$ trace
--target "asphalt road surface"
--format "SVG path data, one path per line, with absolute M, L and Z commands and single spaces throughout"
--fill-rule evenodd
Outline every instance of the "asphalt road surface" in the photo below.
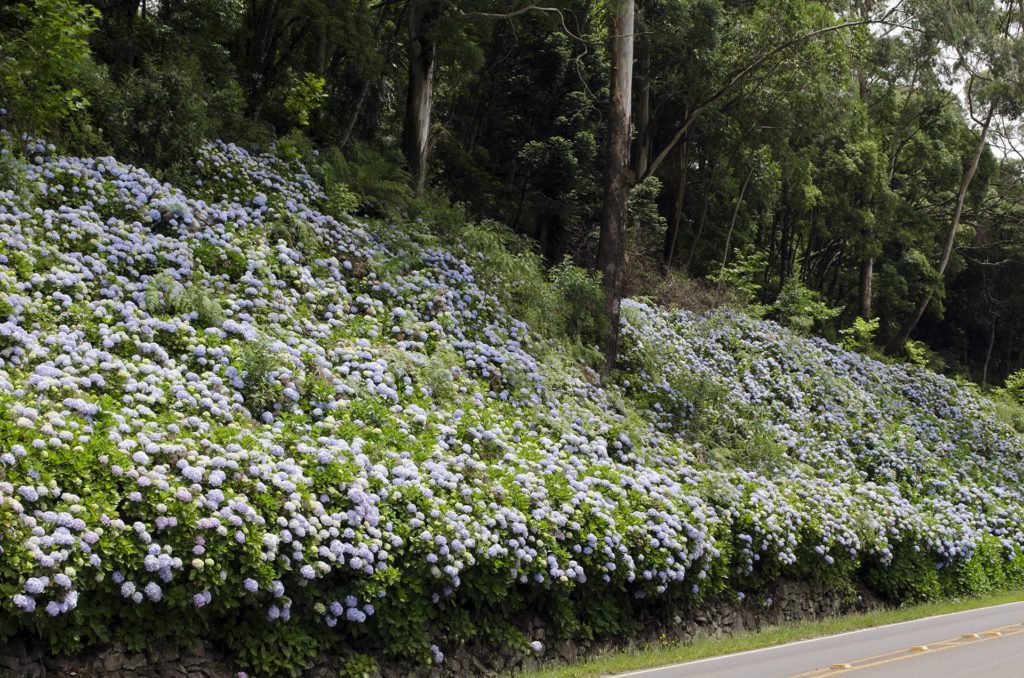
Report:
M 621 678 L 818 678 L 854 674 L 848 678 L 1024 678 L 1024 601 L 917 620 L 665 667 L 621 674 Z

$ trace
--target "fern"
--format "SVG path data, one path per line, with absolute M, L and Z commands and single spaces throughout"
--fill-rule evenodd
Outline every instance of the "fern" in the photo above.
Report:
M 147 311 L 153 315 L 165 313 L 175 313 L 179 311 L 184 297 L 184 286 L 178 282 L 168 273 L 164 272 L 153 276 L 147 284 L 145 292 L 145 306 Z
M 335 148 L 322 155 L 325 184 L 328 188 L 328 195 L 335 198 L 344 197 L 336 206 L 350 206 L 354 195 L 358 206 L 365 210 L 383 215 L 397 213 L 408 207 L 414 198 L 409 175 L 402 167 L 397 158 L 364 145 L 356 144 L 351 147 L 346 156 Z M 342 189 L 351 196 L 342 196 Z M 339 190 L 338 185 L 345 187 Z
M 307 254 L 316 254 L 322 252 L 324 248 L 323 243 L 313 227 L 306 221 L 292 214 L 288 214 L 284 219 L 273 224 L 270 228 L 267 236 L 269 241 L 273 243 L 283 239 L 289 247 L 297 247 L 301 249 Z
M 193 315 L 196 323 L 200 328 L 219 327 L 224 323 L 226 316 L 219 304 L 201 287 L 194 285 L 185 286 L 178 282 L 169 274 L 165 272 L 152 277 L 147 284 L 144 295 L 145 310 L 154 315 Z

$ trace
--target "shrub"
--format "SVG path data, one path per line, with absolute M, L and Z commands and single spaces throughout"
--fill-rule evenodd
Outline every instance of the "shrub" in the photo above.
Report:
M 477 223 L 465 220 L 457 234 L 473 263 L 475 275 L 485 289 L 494 293 L 502 303 L 514 316 L 522 319 L 535 328 L 548 329 L 552 316 L 551 298 L 548 293 L 542 260 L 533 241 L 512 231 L 498 222 L 487 220 Z
M 308 223 L 294 214 L 288 213 L 270 225 L 267 234 L 268 241 L 272 244 L 282 241 L 291 247 L 300 249 L 308 256 L 315 256 L 324 252 L 324 246 L 314 228 Z
M 879 318 L 875 317 L 869 320 L 857 316 L 850 327 L 840 330 L 841 346 L 847 350 L 856 351 L 868 355 L 877 356 L 878 352 L 875 344 L 875 340 L 879 326 Z
M 154 314 L 180 314 L 193 316 L 199 328 L 220 327 L 226 319 L 223 309 L 205 290 L 194 284 L 184 285 L 178 282 L 168 273 L 162 273 L 151 278 L 147 284 L 145 294 L 145 303 L 147 311 Z
M 784 574 L 849 588 L 862 581 L 897 601 L 1021 582 L 1021 439 L 1000 423 L 978 392 L 923 370 L 882 363 L 729 310 L 705 318 L 624 299 L 622 358 L 632 369 L 605 386 L 560 342 L 541 337 L 514 315 L 531 311 L 538 326 L 566 333 L 565 305 L 595 295 L 596 281 L 567 262 L 549 273 L 530 246 L 496 224 L 457 224 L 458 207 L 444 206 L 445 225 L 341 222 L 317 211 L 327 196 L 298 163 L 216 142 L 198 150 L 197 184 L 188 195 L 112 159 L 47 158 L 20 166 L 29 185 L 93 188 L 63 193 L 57 204 L 29 207 L 9 192 L 0 193 L 0 286 L 9 306 L 0 336 L 0 644 L 18 635 L 69 653 L 116 639 L 137 650 L 156 638 L 188 646 L 201 641 L 226 650 L 241 669 L 267 676 L 300 672 L 318 654 L 337 655 L 351 674 L 372 670 L 371 656 L 403 659 L 424 670 L 464 643 L 529 647 L 517 620 L 540 615 L 561 635 L 614 636 L 722 594 L 744 591 L 755 599 Z M 204 290 L 225 312 L 221 326 L 202 327 L 188 290 Z M 325 250 L 315 261 L 303 254 L 307 235 Z M 570 321 L 585 336 L 587 315 Z M 182 223 L 161 218 L 170 205 Z
M 601 283 L 600 274 L 592 274 L 586 270 L 574 265 L 570 257 L 566 257 L 562 262 L 548 270 L 547 277 L 555 298 L 553 306 L 558 315 L 557 326 L 557 334 L 592 345 L 597 345 L 607 321 L 604 315 L 604 293 Z
M 903 348 L 907 361 L 912 365 L 922 368 L 928 368 L 930 361 L 930 357 L 928 347 L 923 342 L 915 340 L 907 340 Z
M 13 149 L 13 145 L 7 146 L 0 137 L 0 191 L 12 191 L 23 202 L 31 202 L 31 188 L 26 179 L 22 160 Z
M 742 303 L 754 303 L 760 295 L 762 286 L 758 279 L 766 266 L 767 254 L 749 247 L 736 252 L 732 261 L 715 273 L 709 276 L 709 280 L 717 283 L 726 285 L 735 290 L 737 296 Z
M 865 566 L 862 576 L 869 587 L 889 601 L 895 603 L 910 603 L 934 600 L 940 597 L 943 590 L 934 558 L 927 548 L 911 541 L 902 541 L 892 549 L 893 555 L 891 562 L 870 562 Z
M 393 153 L 378 150 L 368 145 L 356 143 L 347 148 L 344 154 L 339 149 L 333 148 L 321 155 L 321 163 L 327 189 L 329 194 L 333 187 L 341 183 L 348 192 L 357 197 L 359 207 L 368 213 L 377 216 L 393 215 L 405 212 L 413 201 L 411 179 L 402 166 L 400 158 Z
M 997 419 L 1018 432 L 1024 433 L 1024 404 L 1005 390 L 1000 388 L 990 390 L 987 394 L 993 405 L 993 414 Z
M 283 401 L 283 384 L 274 377 L 280 366 L 279 360 L 266 339 L 245 342 L 242 348 L 238 363 L 239 375 L 243 384 L 240 391 L 244 399 L 245 404 L 252 416 L 258 418 L 265 412 L 273 410 L 275 406 Z
M 0 105 L 7 108 L 3 126 L 22 134 L 39 135 L 56 132 L 60 124 L 71 116 L 86 109 L 90 103 L 84 93 L 102 75 L 91 59 L 88 41 L 100 12 L 90 5 L 72 0 L 35 0 L 31 2 L 19 2 L 0 10 L 14 20 L 12 29 L 0 35 Z
M 835 318 L 842 312 L 842 308 L 829 307 L 824 301 L 819 293 L 806 287 L 795 275 L 791 275 L 787 280 L 775 301 L 766 310 L 767 316 L 806 336 L 816 329 L 820 329 L 827 322 Z
M 1018 402 L 1024 404 L 1024 370 L 1020 370 L 1008 376 L 1005 381 L 1003 387 L 1006 392 Z
M 326 98 L 324 90 L 326 83 L 325 78 L 314 73 L 307 72 L 300 75 L 291 74 L 291 83 L 284 104 L 285 108 L 293 118 L 295 124 L 300 128 L 308 126 L 312 114 L 321 107 Z

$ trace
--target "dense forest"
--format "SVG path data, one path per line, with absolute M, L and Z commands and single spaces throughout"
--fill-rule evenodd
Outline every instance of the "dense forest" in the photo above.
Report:
M 364 210 L 407 212 L 456 204 L 474 218 L 497 220 L 534 241 L 550 265 L 566 257 L 604 273 L 610 313 L 621 295 L 649 295 L 672 304 L 722 303 L 726 296 L 769 305 L 781 297 L 810 311 L 819 334 L 855 329 L 888 354 L 924 355 L 935 367 L 995 384 L 1024 365 L 1021 336 L 1022 161 L 1018 136 L 1022 94 L 1021 8 L 1017 2 L 859 2 L 694 0 L 548 3 L 426 0 L 261 0 L 101 1 L 41 0 L 9 7 L 0 17 L 3 36 L 0 95 L 9 110 L 4 126 L 144 164 L 172 177 L 205 138 L 221 138 L 259 148 L 279 140 L 320 151 L 330 174 Z
M 886 354 L 923 356 L 935 367 L 993 384 L 1023 366 L 1021 312 L 1024 172 L 1018 131 L 1024 96 L 1020 2 L 941 0 L 859 1 L 647 0 L 548 2 L 476 0 L 96 0 L 40 0 L 10 5 L 0 16 L 0 102 L 7 102 L 6 128 L 43 136 L 89 153 L 106 152 L 174 175 L 204 139 L 220 138 L 257 148 L 284 141 L 302 152 L 318 148 L 329 176 L 348 188 L 344 198 L 368 213 L 405 213 L 456 206 L 477 219 L 494 219 L 533 241 L 550 266 L 567 258 L 603 273 L 610 325 L 603 342 L 613 360 L 618 297 L 632 294 L 691 306 L 732 301 L 789 304 L 788 313 L 810 315 L 816 332 L 830 337 L 853 330 Z

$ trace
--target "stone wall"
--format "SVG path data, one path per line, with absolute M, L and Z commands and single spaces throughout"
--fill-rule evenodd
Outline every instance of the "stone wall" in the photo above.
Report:
M 645 646 L 651 643 L 687 641 L 700 637 L 724 636 L 789 621 L 807 620 L 867 610 L 881 603 L 866 590 L 851 595 L 799 582 L 781 581 L 755 599 L 748 599 L 740 603 L 722 600 L 707 604 L 667 623 L 646 624 L 643 632 L 631 637 L 596 641 L 553 639 L 548 627 L 538 619 L 523 619 L 520 625 L 527 638 L 541 642 L 543 648 L 538 652 L 471 644 L 446 649 L 446 660 L 442 666 L 424 669 L 398 664 L 381 663 L 380 678 L 451 678 L 512 673 L 569 662 L 611 651 Z M 51 656 L 32 645 L 17 640 L 0 649 L 0 677 L 53 678 L 66 676 L 111 678 L 146 677 L 233 678 L 239 675 L 228 658 L 201 646 L 189 648 L 156 645 L 145 652 L 128 653 L 120 645 L 74 656 Z M 328 658 L 322 658 L 304 674 L 314 678 L 325 678 L 338 675 Z

